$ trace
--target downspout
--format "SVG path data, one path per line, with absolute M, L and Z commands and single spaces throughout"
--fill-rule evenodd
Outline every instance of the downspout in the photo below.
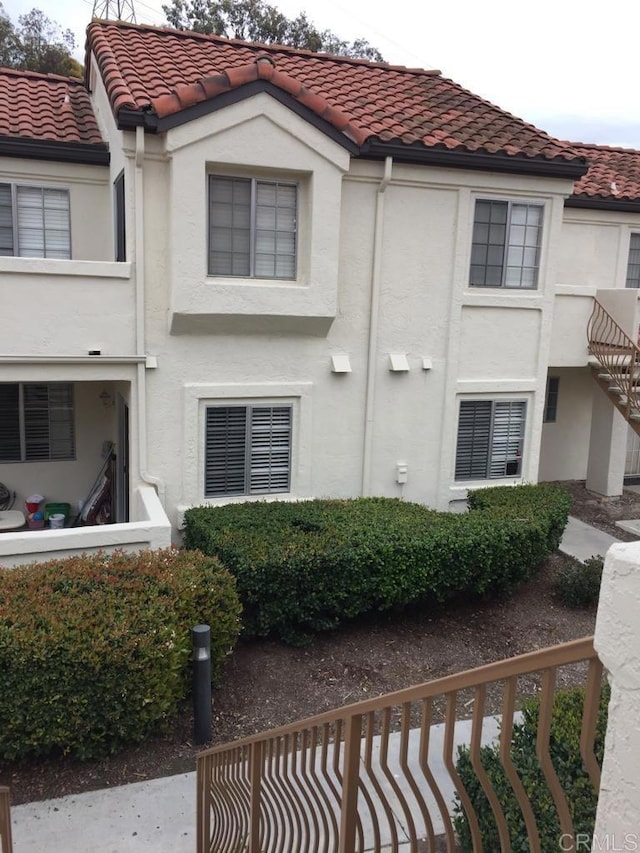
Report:
M 370 494 L 374 407 L 375 397 L 375 363 L 377 346 L 381 276 L 383 227 L 384 223 L 384 194 L 391 179 L 393 160 L 392 156 L 386 156 L 383 177 L 377 190 L 376 201 L 370 307 L 368 351 L 367 362 L 364 433 L 363 438 L 362 495 L 366 497 Z
M 138 126 L 136 132 L 134 193 L 135 197 L 135 267 L 136 289 L 136 355 L 145 357 L 145 257 L 144 234 L 144 188 L 143 171 L 145 151 L 144 127 Z M 147 469 L 148 446 L 147 440 L 146 393 L 146 362 L 140 362 L 137 366 L 137 406 L 139 469 L 139 476 L 143 482 L 154 487 L 163 506 L 165 502 L 165 488 L 162 480 L 150 474 Z

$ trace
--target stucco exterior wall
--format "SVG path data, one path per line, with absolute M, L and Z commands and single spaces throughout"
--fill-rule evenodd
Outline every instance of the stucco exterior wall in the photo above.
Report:
M 204 502 L 204 407 L 211 402 L 291 401 L 294 407 L 292 488 L 289 497 L 350 496 L 361 494 L 369 327 L 374 253 L 379 252 L 380 280 L 377 346 L 372 368 L 375 381 L 370 491 L 446 507 L 465 496 L 468 483 L 453 483 L 459 399 L 465 398 L 524 399 L 529 403 L 522 480 L 536 480 L 542 409 L 551 327 L 555 255 L 568 181 L 395 165 L 384 195 L 380 246 L 374 246 L 377 195 L 383 175 L 383 163 L 351 161 L 341 147 L 264 94 L 169 131 L 163 151 L 161 139 L 151 141 L 144 164 L 146 307 L 146 347 L 158 360 L 158 369 L 147 373 L 148 469 L 165 483 L 167 508 L 175 524 L 183 507 Z M 300 268 L 296 282 L 221 280 L 206 275 L 206 174 L 214 168 L 242 174 L 298 175 L 301 181 Z M 482 291 L 467 287 L 474 202 L 476 197 L 537 200 L 546 207 L 540 280 L 537 291 Z M 352 370 L 345 374 L 331 373 L 331 355 L 348 355 Z M 405 354 L 410 371 L 390 372 L 389 354 Z M 396 483 L 397 462 L 408 464 L 407 485 Z
M 589 449 L 593 394 L 603 394 L 592 379 L 588 368 L 562 368 L 550 367 L 547 375 L 559 378 L 559 387 L 556 422 L 543 424 L 540 457 L 539 479 L 543 481 L 554 481 L 574 479 L 586 480 Z

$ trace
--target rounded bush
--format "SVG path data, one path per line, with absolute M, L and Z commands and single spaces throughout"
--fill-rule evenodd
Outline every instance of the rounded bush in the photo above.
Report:
M 473 510 L 466 514 L 434 512 L 421 505 L 388 498 L 306 501 L 293 503 L 257 502 L 191 509 L 185 514 L 184 545 L 217 557 L 235 576 L 243 611 L 244 632 L 249 636 L 274 634 L 293 644 L 307 641 L 309 636 L 369 611 L 386 610 L 416 602 L 432 605 L 459 595 L 467 596 L 506 592 L 530 576 L 548 553 L 566 523 L 571 498 L 559 488 L 528 486 L 486 490 L 470 501 Z
M 571 608 L 587 608 L 598 604 L 603 568 L 603 558 L 599 556 L 594 556 L 584 562 L 568 558 L 565 564 L 558 572 L 554 580 L 555 592 L 560 601 Z
M 212 672 L 218 675 L 223 658 L 235 642 L 239 629 L 239 605 L 233 578 L 217 559 L 193 552 L 171 550 L 84 556 L 0 571 L 0 758 L 14 759 L 60 752 L 84 759 L 112 753 L 125 743 L 139 741 L 175 712 L 190 685 L 191 628 L 197 623 L 209 623 L 212 636 Z
M 558 693 L 554 698 L 549 749 L 552 762 L 570 809 L 574 830 L 584 838 L 592 836 L 596 814 L 597 796 L 581 758 L 580 747 L 584 693 L 580 687 Z M 513 725 L 511 756 L 532 808 L 540 837 L 540 849 L 544 851 L 558 850 L 562 831 L 552 795 L 536 756 L 536 744 L 539 713 L 539 699 L 525 701 L 522 710 L 522 721 Z M 530 849 L 524 818 L 510 783 L 501 764 L 499 744 L 481 748 L 481 761 L 503 809 L 509 832 L 512 851 L 526 851 Z M 459 747 L 456 769 L 469 796 L 479 824 L 483 850 L 496 851 L 501 849 L 498 831 L 493 812 L 472 766 L 468 747 Z M 595 756 L 602 765 L 610 689 L 606 686 L 602 688 L 595 740 Z M 458 797 L 454 806 L 454 824 L 461 850 L 466 853 L 474 850 L 469 823 Z

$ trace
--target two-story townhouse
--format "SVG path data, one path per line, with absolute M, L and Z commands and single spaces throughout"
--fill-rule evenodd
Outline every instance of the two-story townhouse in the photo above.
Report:
M 135 491 L 153 485 L 176 531 L 186 506 L 242 500 L 381 494 L 419 501 L 441 509 L 461 508 L 469 487 L 538 480 L 586 476 L 592 401 L 585 329 L 595 290 L 618 286 L 599 254 L 601 277 L 586 283 L 572 266 L 577 255 L 585 264 L 592 210 L 565 206 L 592 159 L 589 153 L 546 135 L 433 72 L 113 22 L 93 22 L 88 30 L 85 97 L 110 155 L 98 168 L 101 199 L 82 207 L 83 224 L 100 243 L 100 260 L 111 272 L 105 282 L 61 279 L 70 292 L 55 289 L 47 258 L 33 294 L 51 289 L 55 335 L 45 337 L 48 363 L 33 366 L 24 324 L 13 323 L 0 383 L 94 382 L 85 407 L 76 402 L 75 429 L 92 437 L 91 453 L 81 459 L 84 481 L 62 473 L 50 492 L 59 500 L 78 500 L 92 479 L 104 440 L 116 444 L 114 474 L 117 520 L 134 522 Z M 0 463 L 0 479 L 23 498 L 31 489 L 48 493 L 23 462 Z M 581 451 L 564 468 L 572 406 L 567 389 L 581 387 Z M 9 292 L 17 315 L 26 311 L 18 283 Z M 72 461 L 55 459 L 50 468 L 65 473 Z M 44 307 L 32 327 L 49 329 Z M 556 425 L 547 415 L 556 399 Z

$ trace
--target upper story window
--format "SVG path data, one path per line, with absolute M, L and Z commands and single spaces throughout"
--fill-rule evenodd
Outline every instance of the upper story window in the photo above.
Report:
M 491 479 L 521 476 L 522 460 L 526 419 L 526 401 L 463 400 L 460 404 L 455 467 L 455 480 L 472 480 Z
M 626 281 L 626 287 L 631 288 L 640 288 L 640 233 L 634 233 L 630 235 L 630 240 L 628 261 Z
M 0 462 L 18 462 L 75 459 L 74 403 L 73 385 L 69 383 L 0 383 Z
M 114 215 L 115 245 L 115 261 L 122 262 L 126 261 L 126 216 L 124 171 L 122 171 L 115 180 L 113 185 L 114 193 Z
M 548 423 L 555 423 L 557 419 L 557 413 L 559 390 L 559 377 L 555 376 L 549 376 L 547 380 L 545 402 L 545 406 L 543 418 L 543 422 Z
M 237 495 L 250 495 L 288 492 L 290 488 L 292 409 L 290 405 L 233 405 L 207 407 L 205 417 L 205 498 Z
M 65 189 L 49 188 L 27 185 L 16 185 L 1 183 L 0 188 L 0 255 L 5 256 L 38 257 L 65 259 L 71 259 L 70 209 L 69 192 Z
M 471 257 L 470 286 L 532 289 L 537 287 L 539 266 L 543 215 L 543 205 L 537 204 L 477 199 L 475 205 L 475 211 Z
M 209 275 L 263 278 L 294 279 L 296 274 L 297 185 L 278 181 L 209 175 L 209 248 L 208 271 Z

